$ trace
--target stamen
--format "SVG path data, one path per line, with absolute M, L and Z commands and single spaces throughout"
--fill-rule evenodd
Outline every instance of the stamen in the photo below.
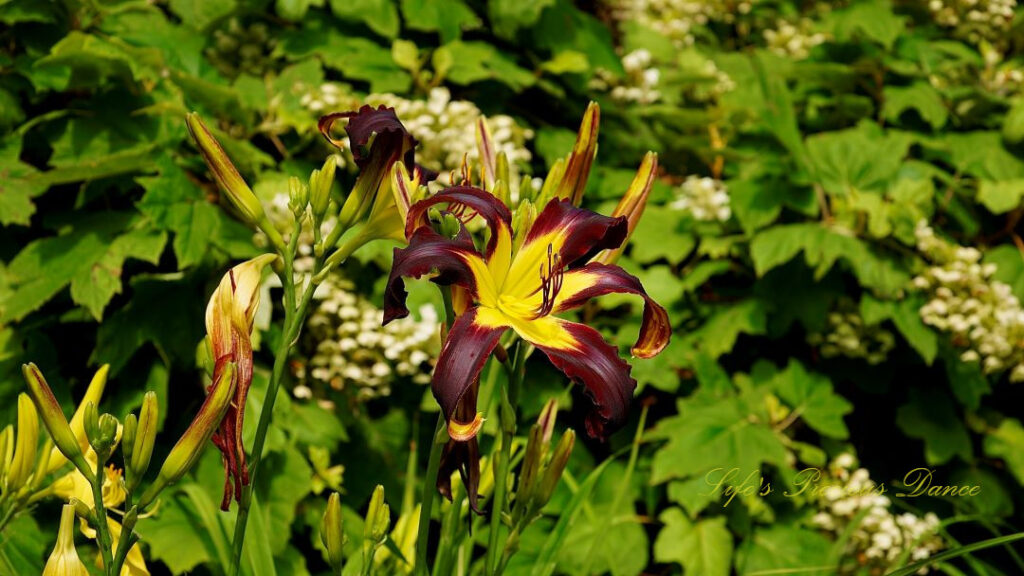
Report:
M 556 298 L 562 288 L 564 272 L 561 265 L 560 254 L 553 251 L 553 247 L 550 243 L 547 248 L 547 264 L 541 263 L 539 272 L 541 280 L 541 285 L 539 290 L 542 295 L 542 302 L 532 319 L 536 319 L 550 314 L 554 307 Z

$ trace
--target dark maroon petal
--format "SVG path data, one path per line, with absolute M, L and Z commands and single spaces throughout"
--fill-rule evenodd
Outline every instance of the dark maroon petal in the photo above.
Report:
M 526 237 L 524 245 L 549 233 L 561 230 L 566 237 L 558 252 L 563 265 L 570 268 L 585 263 L 593 256 L 602 250 L 616 248 L 624 242 L 628 234 L 628 220 L 624 217 L 612 218 L 584 209 L 576 207 L 568 200 L 553 199 L 549 202 L 538 216 Z
M 632 350 L 633 355 L 642 358 L 650 358 L 661 352 L 670 341 L 672 327 L 666 310 L 648 295 L 639 280 L 618 266 L 591 262 L 566 274 L 584 275 L 593 283 L 573 294 L 566 294 L 564 290 L 558 295 L 553 313 L 569 310 L 581 306 L 592 298 L 612 293 L 628 293 L 640 295 L 645 299 L 642 324 L 638 339 Z
M 343 144 L 331 135 L 331 129 L 335 121 L 347 117 L 349 121 L 345 129 L 348 134 L 353 157 L 358 167 L 362 170 L 370 163 L 386 157 L 392 157 L 396 162 L 400 157 L 410 173 L 415 169 L 414 152 L 417 141 L 405 128 L 398 118 L 394 109 L 382 105 L 375 109 L 368 105 L 364 105 L 357 111 L 334 113 L 321 117 L 318 123 L 319 130 L 331 144 L 341 148 Z M 377 134 L 372 143 L 370 141 L 373 134 Z
M 582 385 L 595 406 L 586 419 L 586 430 L 591 437 L 606 439 L 624 420 L 636 386 L 636 380 L 630 376 L 631 366 L 620 358 L 617 350 L 606 342 L 597 331 L 583 324 L 563 322 L 564 328 L 574 337 L 578 344 L 574 349 L 562 349 L 546 347 L 536 342 L 535 346 L 544 352 L 552 363 L 575 383 Z
M 465 224 L 472 215 L 480 215 L 485 221 L 492 232 L 487 246 L 486 255 L 489 259 L 498 240 L 498 227 L 502 227 L 511 234 L 511 214 L 508 208 L 491 193 L 471 186 L 456 186 L 445 189 L 434 195 L 418 202 L 410 208 L 407 219 L 406 235 L 409 236 L 415 229 L 428 224 L 427 218 L 428 210 L 433 206 L 440 204 L 447 204 L 448 210 L 456 213 Z
M 475 437 L 466 442 L 448 441 L 443 450 L 440 461 L 440 466 L 436 484 L 438 490 L 447 500 L 452 500 L 451 476 L 455 471 L 459 472 L 463 483 L 466 488 L 471 509 L 478 514 L 483 514 L 478 507 L 478 496 L 480 480 L 480 455 L 477 437 Z
M 405 304 L 407 293 L 404 286 L 403 277 L 418 278 L 428 273 L 438 272 L 432 281 L 440 285 L 456 285 L 465 288 L 475 295 L 476 291 L 476 281 L 468 262 L 470 258 L 481 259 L 471 244 L 467 245 L 467 237 L 461 236 L 454 240 L 444 237 L 425 226 L 416 231 L 410 239 L 408 247 L 395 249 L 392 268 L 385 288 L 383 325 L 408 315 L 409 311 Z
M 456 319 L 451 328 L 443 345 L 436 364 L 432 381 L 432 391 L 446 417 L 449 421 L 454 417 L 463 422 L 471 421 L 475 415 L 475 398 L 465 398 L 467 393 L 477 381 L 484 365 L 506 328 L 481 325 L 476 322 L 478 308 L 471 308 Z M 463 403 L 464 398 L 473 402 Z

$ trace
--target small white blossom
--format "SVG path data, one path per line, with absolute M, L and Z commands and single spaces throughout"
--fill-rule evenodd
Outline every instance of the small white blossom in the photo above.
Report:
M 726 222 L 731 216 L 730 198 L 724 182 L 708 177 L 689 176 L 678 189 L 676 199 L 670 204 L 671 208 L 689 212 L 695 219 L 703 221 L 715 221 Z

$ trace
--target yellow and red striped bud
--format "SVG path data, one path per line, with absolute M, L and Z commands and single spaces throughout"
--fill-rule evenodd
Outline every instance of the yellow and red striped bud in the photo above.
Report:
M 649 151 L 645 156 L 633 180 L 612 214 L 613 217 L 626 217 L 628 225 L 626 238 L 617 248 L 605 250 L 595 256 L 592 261 L 608 264 L 615 263 L 624 250 L 638 223 L 646 207 L 647 201 L 654 182 L 658 167 L 657 154 Z

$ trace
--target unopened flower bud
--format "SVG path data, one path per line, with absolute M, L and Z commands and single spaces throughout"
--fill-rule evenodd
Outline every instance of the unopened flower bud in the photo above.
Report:
M 121 529 L 118 541 L 114 547 L 114 550 L 129 550 L 134 528 L 138 519 L 138 506 L 132 506 L 124 515 L 121 521 Z
M 496 180 L 506 183 L 506 190 L 511 180 L 511 173 L 508 156 L 505 152 L 499 152 L 496 159 Z M 510 198 L 502 198 L 506 205 L 511 205 Z
M 304 213 L 309 201 L 309 188 L 298 178 L 293 176 L 289 178 L 289 208 L 296 218 L 300 218 Z
M 339 494 L 335 492 L 330 495 L 321 523 L 321 540 L 327 552 L 329 562 L 336 573 L 340 573 L 344 559 L 343 553 L 344 541 L 343 518 Z
M 158 413 L 158 402 L 155 392 L 148 391 L 144 396 L 138 420 L 137 431 L 134 438 L 134 445 L 131 449 L 130 459 L 126 458 L 125 465 L 126 469 L 131 471 L 128 490 L 134 490 L 138 483 L 148 470 L 155 442 Z
M 12 460 L 7 472 L 5 491 L 16 491 L 24 485 L 31 475 L 36 462 L 38 446 L 38 418 L 35 406 L 29 397 L 24 394 L 19 394 L 18 400 L 17 435 Z
M 84 415 L 86 406 L 91 402 L 98 405 L 104 391 L 109 372 L 109 364 L 104 364 L 95 373 L 83 397 L 71 419 L 69 425 L 77 441 L 80 451 L 83 455 L 89 446 L 84 429 Z M 60 449 L 55 446 L 51 451 L 46 473 L 53 473 L 68 461 Z
M 130 413 L 125 417 L 122 431 L 121 444 L 125 465 L 125 470 L 126 476 L 130 476 L 130 468 L 128 465 L 131 459 L 138 424 L 138 420 L 135 415 Z
M 146 491 L 138 503 L 139 509 L 145 509 L 163 489 L 179 480 L 191 469 L 222 420 L 234 396 L 235 380 L 234 375 L 237 367 L 232 363 L 226 363 L 217 380 L 213 383 L 211 391 L 188 428 L 169 453 L 162 466 L 154 483 Z
M 386 538 L 390 524 L 390 510 L 385 498 L 384 487 L 378 484 L 373 491 L 367 513 L 364 531 L 364 536 L 368 539 L 378 544 L 382 544 Z
M 476 125 L 476 140 L 479 158 L 481 165 L 481 181 L 482 187 L 486 190 L 490 190 L 497 179 L 497 154 L 494 139 L 484 116 L 480 116 L 477 120 Z
M 627 217 L 627 236 L 617 248 L 604 250 L 594 257 L 592 261 L 608 264 L 613 264 L 621 254 L 633 233 L 645 209 L 651 188 L 652 188 L 657 170 L 657 154 L 649 151 L 645 156 L 633 180 L 612 214 L 613 217 Z
M 186 124 L 191 135 L 204 160 L 221 189 L 227 194 L 231 202 L 241 213 L 248 223 L 259 226 L 276 247 L 284 247 L 279 233 L 268 220 L 261 203 L 239 173 L 219 143 L 195 112 L 186 115 Z
M 78 439 L 74 434 L 60 406 L 41 372 L 35 364 L 29 363 L 22 366 L 24 377 L 28 386 L 29 391 L 42 418 L 45 426 L 55 446 L 63 456 L 74 463 L 76 467 L 83 471 L 87 478 L 91 476 L 91 471 L 85 459 Z M 49 462 L 47 468 L 51 467 Z
M 73 507 L 76 515 L 83 519 L 92 526 L 95 526 L 96 522 L 95 516 L 92 509 L 80 499 L 73 497 L 69 499 L 68 505 Z
M 536 506 L 540 508 L 547 504 L 554 492 L 563 474 L 575 443 L 575 432 L 570 429 L 564 433 L 553 453 L 538 488 L 536 496 Z
M 96 453 L 100 464 L 104 464 L 112 452 L 117 439 L 118 423 L 117 419 L 111 415 L 106 413 L 99 415 L 95 404 L 90 402 L 86 409 L 85 418 L 85 430 L 91 446 Z
M 74 545 L 74 530 L 75 508 L 70 505 L 63 505 L 61 519 L 56 543 L 43 570 L 42 576 L 89 576 L 89 572 L 80 559 Z
M 310 177 L 309 184 L 309 201 L 312 211 L 314 222 L 317 226 L 322 221 L 328 209 L 331 197 L 331 191 L 335 177 L 337 162 L 335 156 L 331 155 L 325 162 L 321 168 L 313 171 Z
M 12 425 L 7 425 L 0 433 L 0 479 L 4 478 L 12 463 L 14 446 L 15 445 L 14 430 Z
M 558 182 L 554 197 L 571 200 L 576 207 L 581 204 L 583 195 L 589 176 L 592 163 L 596 154 L 600 116 L 599 106 L 591 101 L 585 112 L 579 128 L 576 141 L 572 151 L 566 160 L 564 173 Z

